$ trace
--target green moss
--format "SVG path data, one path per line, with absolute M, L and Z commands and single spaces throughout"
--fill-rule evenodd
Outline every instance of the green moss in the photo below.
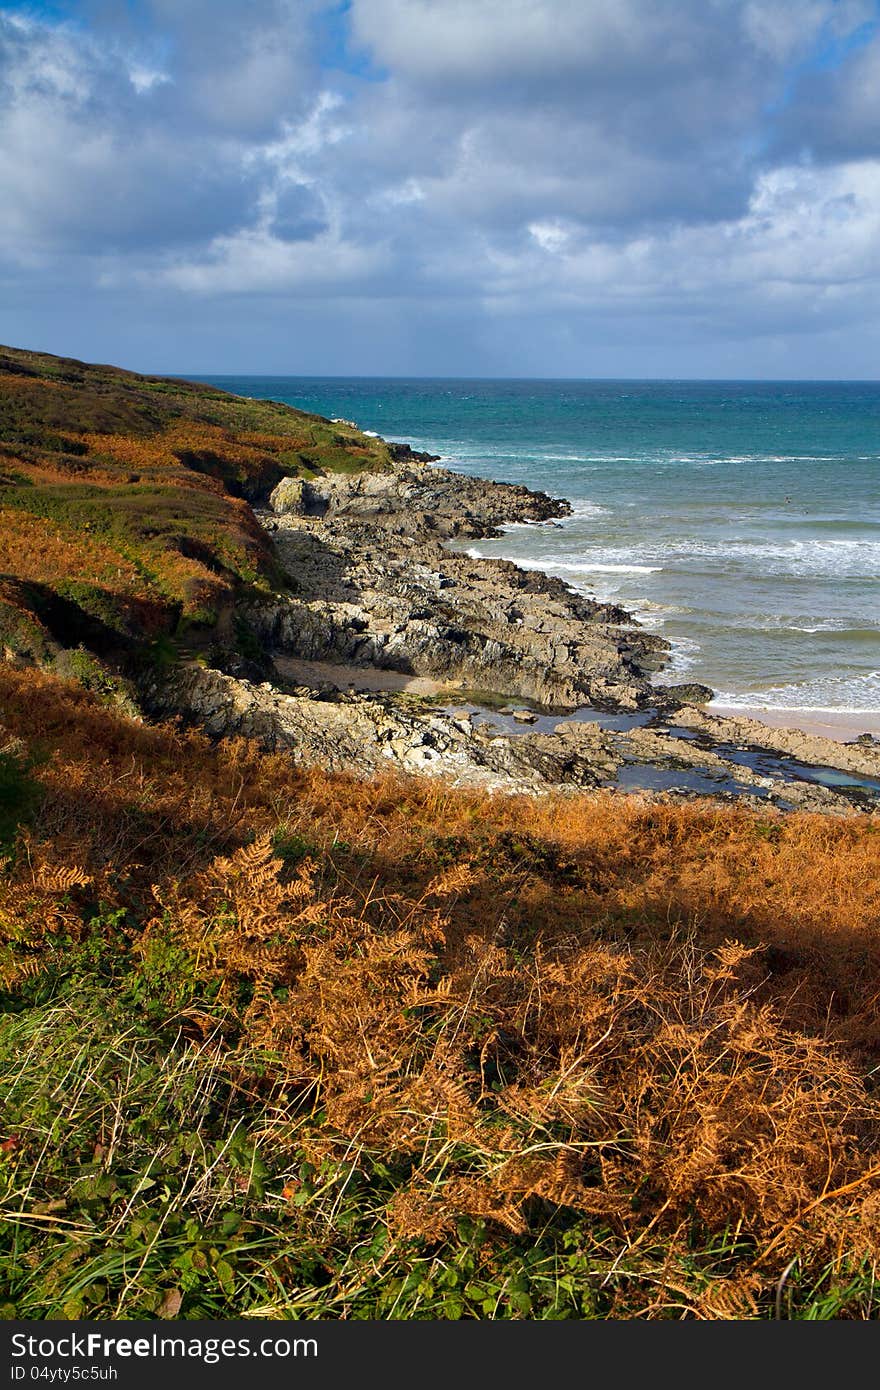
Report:
M 133 686 L 82 646 L 72 650 L 64 650 L 57 655 L 53 663 L 53 670 L 64 678 L 73 680 L 98 696 L 103 703 L 117 707 L 129 714 L 138 713 Z
M 121 635 L 128 635 L 133 627 L 124 600 L 117 594 L 106 588 L 82 582 L 72 581 L 59 581 L 56 587 L 56 593 L 76 605 L 82 612 L 95 619 L 106 628 Z
M 24 609 L 0 598 L 0 649 L 4 649 L 14 659 L 41 664 L 49 660 L 54 653 L 55 646 L 46 630 L 39 620 L 35 612 Z

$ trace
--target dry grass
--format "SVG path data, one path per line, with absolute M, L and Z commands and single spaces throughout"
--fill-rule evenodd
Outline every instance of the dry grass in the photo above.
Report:
M 880 971 L 880 823 L 876 818 L 768 817 L 706 805 L 658 806 L 615 796 L 528 800 L 459 793 L 418 780 L 363 782 L 302 770 L 241 742 L 212 745 L 199 734 L 133 723 L 58 680 L 0 667 L 0 706 L 6 736 L 43 751 L 41 807 L 0 887 L 0 966 L 11 1007 L 55 997 L 74 962 L 121 959 L 139 1006 L 191 1048 L 207 1047 L 232 1088 L 246 1095 L 252 1143 L 282 1171 L 392 1172 L 368 1219 L 387 1243 L 365 1298 L 389 1260 L 458 1267 L 462 1225 L 477 1231 L 484 1264 L 564 1237 L 602 1316 L 752 1317 L 774 1311 L 779 1284 L 825 1290 L 827 1316 L 867 1316 L 880 1237 L 880 1116 L 873 1076 L 880 1062 L 876 1004 Z M 356 1301 L 347 1271 L 334 1294 L 309 1310 L 342 1311 Z M 306 1307 L 288 1291 L 266 1306 L 264 1289 L 256 1303 L 278 1317 Z M 497 1313 L 520 1315 L 538 1305 L 533 1287 Z M 399 1314 L 443 1316 L 414 1309 L 404 1289 Z M 567 1278 L 556 1254 L 555 1298 Z

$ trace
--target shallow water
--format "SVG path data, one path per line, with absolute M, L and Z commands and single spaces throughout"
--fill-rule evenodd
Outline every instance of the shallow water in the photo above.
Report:
M 532 714 L 529 723 L 498 711 L 489 711 L 473 705 L 455 707 L 460 709 L 465 708 L 471 714 L 475 724 L 490 725 L 507 734 L 525 734 L 531 732 L 552 733 L 558 725 L 566 723 L 598 723 L 605 729 L 621 732 L 644 726 L 656 717 L 656 711 L 651 710 L 619 713 L 605 712 L 587 707 L 580 708 L 568 714 Z
M 804 781 L 855 794 L 871 803 L 880 801 L 880 779 L 819 765 L 808 764 L 788 755 L 709 739 L 698 731 L 664 723 L 655 709 L 615 713 L 584 707 L 566 715 L 536 714 L 529 723 L 503 713 L 468 704 L 445 707 L 447 713 L 467 712 L 474 724 L 507 735 L 525 735 L 529 733 L 551 733 L 560 725 L 571 723 L 595 723 L 612 732 L 626 732 L 633 728 L 650 727 L 656 732 L 709 749 L 727 761 L 746 768 L 758 776 L 787 781 Z M 770 789 L 739 782 L 723 773 L 717 774 L 693 768 L 665 768 L 635 760 L 626 760 L 613 784 L 623 789 L 668 790 L 679 788 L 712 796 L 720 791 L 766 796 Z
M 651 764 L 633 763 L 624 764 L 619 771 L 614 785 L 623 790 L 646 790 L 663 791 L 682 790 L 701 795 L 712 796 L 722 792 L 737 794 L 748 794 L 765 797 L 769 794 L 768 789 L 749 786 L 724 775 L 710 775 L 691 768 L 683 769 L 668 769 Z

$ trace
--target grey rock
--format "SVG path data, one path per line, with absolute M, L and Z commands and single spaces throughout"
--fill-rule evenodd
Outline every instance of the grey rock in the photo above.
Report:
M 699 731 L 718 741 L 736 744 L 741 747 L 762 748 L 793 757 L 806 764 L 829 767 L 867 777 L 880 778 L 880 743 L 869 744 L 859 741 L 847 744 L 794 729 L 776 728 L 747 717 L 728 717 L 715 715 L 697 707 L 685 706 L 677 711 L 675 718 L 679 725 Z
M 558 579 L 522 570 L 508 561 L 480 559 L 449 551 L 430 534 L 414 547 L 387 527 L 341 515 L 318 517 L 279 515 L 273 535 L 277 557 L 287 572 L 295 595 L 256 604 L 246 613 L 251 626 L 276 656 L 381 668 L 565 710 L 596 700 L 632 709 L 651 699 L 650 668 L 668 649 L 664 640 L 635 629 L 629 614 L 578 595 Z
M 294 478 L 281 480 L 270 496 L 270 507 L 278 514 L 317 515 L 367 521 L 400 535 L 414 537 L 429 534 L 437 538 L 488 536 L 498 534 L 498 527 L 514 521 L 541 521 L 569 514 L 570 504 L 516 484 L 501 484 L 433 467 L 411 451 L 404 454 L 401 446 L 396 446 L 399 461 L 392 471 L 349 475 L 329 474 L 308 481 Z
M 500 560 L 476 559 L 447 545 L 458 538 L 493 535 L 510 520 L 546 525 L 569 511 L 568 504 L 531 490 L 453 474 L 399 445 L 392 472 L 281 480 L 270 496 L 271 511 L 259 514 L 289 581 L 289 592 L 249 601 L 240 614 L 283 672 L 287 660 L 293 692 L 193 664 L 144 679 L 142 698 L 149 711 L 182 713 L 215 735 L 240 734 L 285 751 L 297 762 L 369 775 L 384 771 L 442 777 L 453 784 L 534 794 L 612 787 L 625 761 L 680 771 L 686 789 L 688 770 L 730 781 L 746 791 L 716 793 L 719 800 L 852 814 L 847 796 L 824 786 L 752 772 L 724 756 L 723 744 L 759 747 L 869 775 L 880 775 L 880 743 L 841 745 L 741 719 L 719 719 L 700 707 L 713 692 L 695 683 L 659 687 L 651 681 L 666 659 L 669 643 L 639 628 L 625 609 L 593 601 L 554 578 Z M 515 702 L 524 700 L 560 713 L 586 704 L 619 711 L 658 707 L 666 719 L 705 735 L 698 744 L 647 727 L 614 733 L 593 722 L 561 722 L 549 733 L 530 729 L 537 716 Z M 355 686 L 372 687 L 377 672 L 393 672 L 398 691 L 449 688 L 451 710 L 419 703 L 411 693 L 355 693 Z M 480 691 L 522 727 L 505 732 L 458 707 L 470 692 Z M 653 799 L 679 799 L 697 792 L 673 788 L 668 792 L 638 792 Z M 370 680 L 350 680 L 359 671 L 370 672 Z

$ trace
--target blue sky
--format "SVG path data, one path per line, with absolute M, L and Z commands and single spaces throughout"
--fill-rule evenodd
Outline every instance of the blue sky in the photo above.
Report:
M 587 376 L 877 377 L 880 360 L 880 17 L 877 0 L 322 0 L 0 0 L 0 340 L 150 370 L 217 373 Z

